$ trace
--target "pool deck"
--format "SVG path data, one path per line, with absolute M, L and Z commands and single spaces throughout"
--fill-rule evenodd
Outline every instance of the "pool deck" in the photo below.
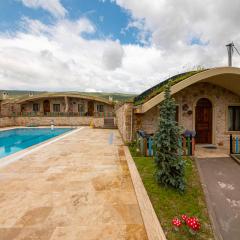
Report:
M 132 182 L 121 138 L 117 130 L 95 129 L 85 127 L 61 139 L 36 150 L 12 163 L 0 168 L 0 239 L 13 240 L 33 239 L 44 240 L 73 240 L 114 239 L 118 240 L 129 239 L 143 240 L 148 239 L 140 208 Z

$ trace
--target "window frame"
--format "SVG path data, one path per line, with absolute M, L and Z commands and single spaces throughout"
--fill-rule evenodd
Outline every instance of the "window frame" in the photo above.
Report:
M 78 113 L 84 113 L 85 112 L 85 106 L 84 103 L 78 103 Z M 81 107 L 82 107 L 82 109 L 83 111 L 80 111 L 81 110 Z M 80 107 L 80 106 L 82 106 Z
M 53 112 L 60 113 L 61 111 L 61 104 L 59 103 L 53 103 L 53 107 L 52 105 L 53 109 Z M 58 106 L 59 106 L 59 111 L 55 111 L 55 107 Z
M 32 111 L 35 112 L 39 112 L 40 110 L 40 104 L 38 103 L 33 103 L 32 107 Z M 37 111 L 33 108 L 35 108 L 36 105 L 37 107 Z
M 97 112 L 103 113 L 105 109 L 104 109 L 104 104 L 97 104 Z M 102 110 L 101 112 L 100 110 Z M 103 108 L 101 109 L 101 108 Z M 99 109 L 100 108 L 100 109 Z
M 235 110 L 237 107 L 240 111 L 240 104 L 229 104 L 228 106 L 227 104 L 226 113 L 226 126 L 227 132 L 240 132 L 240 118 L 239 121 L 239 129 L 235 130 L 236 125 L 236 109 L 234 112 L 233 114 L 235 117 L 233 117 L 233 124 L 232 122 L 233 129 L 229 129 L 229 109 L 232 108 L 234 109 L 235 107 Z

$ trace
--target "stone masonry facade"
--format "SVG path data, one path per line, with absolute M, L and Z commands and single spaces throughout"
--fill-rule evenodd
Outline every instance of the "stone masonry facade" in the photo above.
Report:
M 79 126 L 90 125 L 91 121 L 93 121 L 95 127 L 99 128 L 104 127 L 104 118 L 83 117 L 1 117 L 0 120 L 0 127 L 21 126 L 50 126 L 52 121 L 53 121 L 54 125 L 59 126 Z
M 228 105 L 240 105 L 240 97 L 224 88 L 208 83 L 202 83 L 198 83 L 190 86 L 175 94 L 174 97 L 179 108 L 179 124 L 185 129 L 191 130 L 195 130 L 195 108 L 197 101 L 201 98 L 207 98 L 211 101 L 213 108 L 213 143 L 217 145 L 218 147 L 227 148 L 229 147 L 229 137 L 230 133 L 227 128 L 228 124 Z M 157 130 L 159 119 L 159 108 L 160 107 L 156 106 L 144 114 L 134 116 L 134 130 L 142 129 L 148 133 L 153 133 Z M 239 132 L 231 132 L 234 134 L 239 134 Z
M 124 104 L 116 110 L 116 123 L 118 127 L 120 133 L 125 143 L 133 141 L 132 140 L 132 126 L 133 108 L 133 103 L 126 103 Z
M 47 98 L 48 97 L 34 100 L 28 100 L 21 103 L 13 102 L 7 100 L 0 102 L 1 107 L 0 108 L 0 116 L 12 116 L 14 112 L 14 114 L 26 113 L 30 113 L 34 112 L 38 115 L 44 114 L 44 102 L 45 100 L 49 102 L 49 110 L 46 112 L 54 112 L 54 105 L 59 105 L 59 112 L 64 113 L 64 112 L 73 113 L 81 113 L 81 116 L 98 115 L 98 113 L 114 113 L 114 104 L 109 104 L 95 100 L 89 99 L 85 99 L 70 97 L 55 97 Z M 93 114 L 89 114 L 89 106 L 92 105 L 91 110 Z M 38 105 L 38 110 L 34 110 L 34 105 Z M 98 109 L 101 105 L 101 111 Z M 81 107 L 79 110 L 79 104 Z

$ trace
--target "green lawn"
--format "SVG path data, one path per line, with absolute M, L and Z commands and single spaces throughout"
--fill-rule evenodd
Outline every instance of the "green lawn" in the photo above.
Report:
M 200 183 L 198 174 L 195 163 L 191 158 L 186 158 L 186 181 L 187 183 L 186 192 L 182 194 L 173 189 L 166 188 L 157 184 L 154 178 L 155 167 L 153 158 L 145 157 L 139 157 L 137 153 L 130 147 L 131 152 L 150 199 L 168 240 L 179 240 L 202 239 L 206 240 L 209 239 L 214 239 L 210 222 L 207 210 L 203 191 Z M 185 214 L 189 216 L 194 216 L 198 217 L 201 223 L 201 229 L 199 233 L 194 236 L 190 235 L 187 230 L 185 226 L 178 232 L 173 231 L 171 222 L 173 217 L 177 216 L 181 217 L 182 214 Z

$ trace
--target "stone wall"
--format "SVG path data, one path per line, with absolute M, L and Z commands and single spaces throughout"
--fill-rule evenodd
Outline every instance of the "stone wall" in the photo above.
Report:
M 132 118 L 133 104 L 131 103 L 126 103 L 124 104 L 116 110 L 116 123 L 124 141 L 125 142 L 131 142 L 132 138 Z
M 228 105 L 235 104 L 240 104 L 240 97 L 226 89 L 207 83 L 199 83 L 185 89 L 174 96 L 177 102 L 181 104 L 181 125 L 188 129 L 195 129 L 195 119 L 194 111 L 197 101 L 201 98 L 207 97 L 212 103 L 213 107 L 213 132 L 215 136 L 213 136 L 213 143 L 214 143 L 221 147 L 228 147 L 229 143 L 229 134 L 227 127 Z
M 14 118 L 10 117 L 0 117 L 0 127 L 7 127 L 14 126 Z
M 68 98 L 68 112 L 73 112 L 77 113 L 78 111 L 78 104 L 83 104 L 84 108 L 84 112 L 88 112 L 88 100 L 77 98 Z M 66 106 L 64 98 L 51 98 L 49 99 L 50 105 L 50 112 L 54 112 L 53 108 L 53 104 L 60 104 L 60 112 L 66 112 Z M 29 102 L 22 104 L 22 107 L 24 107 L 24 112 L 33 112 L 33 104 L 35 103 L 39 104 L 40 110 L 40 112 L 44 112 L 43 105 L 44 100 L 39 100 L 37 101 Z M 114 110 L 113 106 L 101 102 L 95 101 L 93 101 L 94 105 L 94 107 L 93 111 L 96 112 L 97 112 L 97 105 L 103 105 L 104 107 L 104 112 L 113 112 Z
M 156 106 L 144 114 L 136 114 L 134 120 L 134 129 L 135 133 L 137 130 L 143 130 L 148 133 L 151 134 L 153 134 L 157 129 L 159 121 L 159 108 L 160 107 Z
M 0 111 L 1 116 L 8 117 L 6 116 L 11 116 L 12 112 L 19 112 L 21 111 L 21 107 L 20 104 L 9 103 L 5 103 L 3 104 L 2 102 L 1 107 L 1 113 Z
M 227 129 L 227 115 L 228 105 L 240 103 L 240 97 L 226 89 L 220 87 L 209 83 L 198 83 L 193 85 L 192 85 L 175 94 L 174 97 L 179 107 L 179 124 L 186 129 L 193 130 L 195 129 L 195 108 L 197 101 L 201 98 L 208 98 L 212 102 L 213 108 L 213 143 L 220 147 L 227 148 L 229 145 L 229 137 L 230 133 Z M 158 127 L 159 117 L 159 111 L 157 105 L 144 114 L 140 115 L 135 115 L 134 129 L 142 129 L 149 133 L 154 133 Z
M 53 121 L 56 126 L 80 126 L 87 125 L 89 126 L 92 120 L 93 120 L 95 127 L 103 127 L 104 125 L 104 118 L 81 117 L 3 117 L 1 118 L 0 119 L 0 127 L 15 126 L 29 126 L 33 125 L 42 126 L 50 126 L 51 122 Z
M 84 114 L 88 112 L 88 103 L 89 101 L 93 101 L 94 107 L 93 111 L 97 114 L 97 105 L 103 105 L 103 109 L 105 113 L 110 113 L 114 112 L 114 106 L 112 105 L 106 104 L 106 103 L 93 100 L 90 100 L 78 98 L 67 98 L 66 103 L 64 98 L 62 97 L 55 98 L 43 99 L 41 99 L 27 102 L 21 103 L 23 104 L 11 103 L 0 103 L 1 105 L 0 110 L 0 114 L 3 116 L 12 116 L 12 113 L 29 112 L 33 112 L 33 104 L 38 104 L 39 106 L 39 112 L 43 113 L 44 112 L 44 108 L 43 106 L 44 100 L 49 100 L 50 110 L 50 112 L 54 112 L 53 109 L 53 104 L 60 104 L 60 112 L 71 112 L 78 113 L 79 109 L 78 108 L 78 104 L 83 104 L 84 108 L 83 116 Z M 67 102 L 67 107 L 66 105 Z

